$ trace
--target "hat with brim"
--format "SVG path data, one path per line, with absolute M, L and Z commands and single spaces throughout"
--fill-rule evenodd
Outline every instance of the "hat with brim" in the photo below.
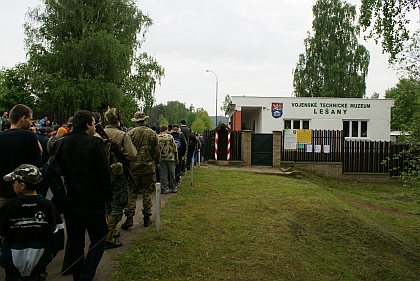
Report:
M 146 116 L 144 112 L 141 112 L 139 111 L 134 114 L 134 118 L 131 119 L 131 121 L 136 122 L 138 122 L 146 120 L 150 116 Z
M 13 181 L 17 179 L 24 182 L 32 184 L 38 184 L 42 179 L 42 175 L 39 169 L 36 167 L 32 165 L 28 164 L 23 164 L 14 169 L 14 171 L 2 177 L 6 181 Z

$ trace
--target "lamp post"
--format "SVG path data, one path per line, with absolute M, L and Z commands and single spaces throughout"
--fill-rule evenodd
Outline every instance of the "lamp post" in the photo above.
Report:
M 210 72 L 214 74 L 216 78 L 216 120 L 215 118 L 216 122 L 215 128 L 217 128 L 218 123 L 217 122 L 218 117 L 217 114 L 217 108 L 218 104 L 217 106 L 218 96 L 218 79 L 216 73 L 210 70 L 206 70 L 206 72 Z

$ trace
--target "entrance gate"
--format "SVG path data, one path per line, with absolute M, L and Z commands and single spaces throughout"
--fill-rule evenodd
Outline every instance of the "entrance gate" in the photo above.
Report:
M 256 166 L 273 166 L 273 134 L 252 134 L 252 138 L 251 159 L 251 165 Z

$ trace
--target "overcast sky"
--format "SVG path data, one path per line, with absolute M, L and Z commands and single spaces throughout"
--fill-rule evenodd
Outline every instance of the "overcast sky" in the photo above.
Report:
M 165 69 L 165 76 L 156 90 L 157 103 L 177 100 L 189 106 L 193 104 L 196 109 L 202 107 L 212 115 L 216 112 L 216 78 L 214 74 L 206 72 L 206 68 L 216 73 L 218 78 L 218 115 L 222 114 L 220 108 L 226 95 L 236 95 L 282 97 L 292 96 L 292 71 L 298 60 L 298 55 L 304 52 L 303 42 L 311 28 L 313 18 L 312 7 L 317 0 L 209 0 L 205 1 L 195 0 L 143 0 L 137 2 L 140 9 L 151 17 L 154 23 L 147 34 L 142 50 L 154 56 Z M 38 0 L 0 0 L 0 39 L 0 66 L 11 67 L 17 63 L 25 61 L 23 25 L 28 7 L 34 7 L 42 3 Z M 381 48 L 372 41 L 366 42 L 361 37 L 359 42 L 365 45 L 370 52 L 371 57 L 367 82 L 367 97 L 378 91 L 383 98 L 386 89 L 395 86 L 398 80 L 396 72 L 388 67 L 388 54 L 382 54 Z M 349 3 L 356 4 L 359 11 L 360 0 L 350 0 Z M 418 13 L 411 17 L 417 22 Z M 419 23 L 412 24 L 413 28 L 419 28 Z

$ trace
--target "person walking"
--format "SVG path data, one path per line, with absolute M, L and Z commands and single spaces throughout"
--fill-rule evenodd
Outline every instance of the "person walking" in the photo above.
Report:
M 152 214 L 152 202 L 151 198 L 156 189 L 154 177 L 156 171 L 159 167 L 161 158 L 159 142 L 156 132 L 145 126 L 147 117 L 143 112 L 136 112 L 131 120 L 136 123 L 136 127 L 131 130 L 127 133 L 137 150 L 137 155 L 134 160 L 130 163 L 130 169 L 137 186 L 129 185 L 129 194 L 128 203 L 124 210 L 126 220 L 121 227 L 122 229 L 127 230 L 133 226 L 133 218 L 136 208 L 136 201 L 140 188 L 143 198 L 143 207 L 142 211 L 143 215 L 144 227 L 150 226 L 152 222 L 150 218 Z
M 177 187 L 178 188 L 180 181 L 182 169 L 182 159 L 185 154 L 187 150 L 187 143 L 184 136 L 180 130 L 179 125 L 177 124 L 173 124 L 172 126 L 172 130 L 171 134 L 174 139 L 176 144 L 177 144 L 178 156 L 178 161 L 175 168 L 175 175 Z
M 54 147 L 54 152 L 57 162 L 66 178 L 68 193 L 68 206 L 64 212 L 68 241 L 70 243 L 72 266 L 70 270 L 73 274 L 73 280 L 93 280 L 98 265 L 105 249 L 105 240 L 108 233 L 105 211 L 106 202 L 112 201 L 111 180 L 111 173 L 103 144 L 99 139 L 92 137 L 95 132 L 95 123 L 93 115 L 90 111 L 80 110 L 73 115 L 73 128 L 66 138 L 59 139 Z M 90 241 L 89 252 L 85 255 L 85 236 L 87 230 Z
M 161 193 L 166 194 L 170 192 L 176 193 L 178 189 L 177 188 L 175 177 L 175 166 L 178 162 L 178 150 L 175 142 L 173 137 L 168 132 L 168 128 L 165 124 L 159 127 L 161 131 L 158 136 L 160 148 L 161 157 L 160 170 L 159 168 L 160 173 Z
M 104 114 L 104 118 L 106 125 L 104 130 L 109 138 L 110 146 L 115 146 L 119 154 L 118 156 L 111 148 L 107 154 L 111 170 L 111 180 L 112 184 L 113 200 L 107 204 L 107 216 L 108 232 L 105 249 L 109 249 L 122 246 L 122 242 L 115 239 L 120 236 L 116 228 L 118 223 L 121 221 L 123 214 L 123 210 L 128 202 L 128 186 L 127 175 L 129 166 L 123 167 L 123 165 L 127 165 L 137 156 L 137 151 L 128 135 L 119 128 L 121 125 L 121 115 L 119 110 L 115 108 L 109 108 Z M 118 158 L 120 155 L 123 159 Z
M 12 129 L 0 132 L 0 155 L 1 159 L 0 164 L 0 207 L 9 199 L 17 197 L 10 183 L 3 180 L 3 176 L 12 172 L 17 167 L 22 164 L 31 164 L 38 168 L 42 167 L 41 150 L 36 134 L 28 130 L 31 127 L 32 111 L 27 105 L 19 104 L 11 108 L 9 116 Z

